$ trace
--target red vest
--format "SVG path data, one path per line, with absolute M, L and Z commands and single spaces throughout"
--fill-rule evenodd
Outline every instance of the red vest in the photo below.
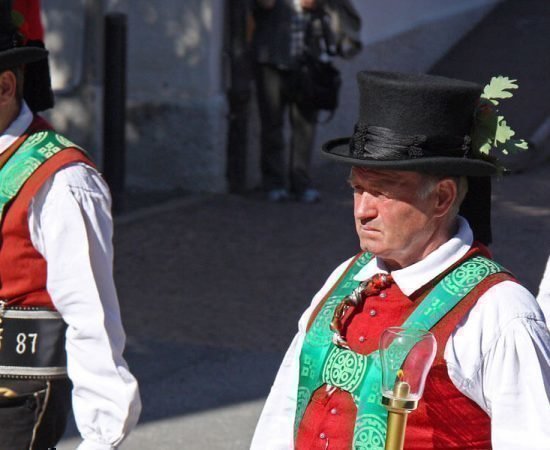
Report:
M 28 209 L 32 199 L 46 181 L 57 171 L 71 163 L 82 162 L 94 166 L 81 151 L 74 148 L 70 148 L 61 151 L 42 164 L 29 178 L 11 204 L 6 208 L 0 228 L 0 299 L 7 300 L 9 305 L 44 307 L 55 309 L 46 288 L 47 262 L 33 246 L 28 225 Z M 28 130 L 6 152 L 17 148 L 23 143 L 27 136 L 35 132 L 51 128 L 43 118 L 36 116 Z
M 432 329 L 438 344 L 438 352 L 426 383 L 424 394 L 417 409 L 409 415 L 406 432 L 405 450 L 452 449 L 466 450 L 471 449 L 482 450 L 491 448 L 490 418 L 479 406 L 460 392 L 450 380 L 443 354 L 447 340 L 465 314 L 469 311 L 481 295 L 493 285 L 511 277 L 506 274 L 497 274 L 487 278 L 468 295 Z M 296 450 L 350 450 L 352 446 L 357 409 L 350 394 L 338 389 L 330 394 L 323 385 L 313 395 L 300 424 L 296 440 Z M 401 325 L 438 280 L 434 281 L 408 298 L 395 283 L 379 296 L 368 297 L 361 311 L 352 317 L 344 331 L 351 350 L 361 354 L 369 354 L 378 348 L 379 337 L 386 327 Z M 473 249 L 470 253 L 481 249 Z

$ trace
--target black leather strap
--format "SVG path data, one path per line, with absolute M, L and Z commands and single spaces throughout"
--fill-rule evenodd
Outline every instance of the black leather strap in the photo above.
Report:
M 50 378 L 66 376 L 66 364 L 65 337 L 66 325 L 58 312 L 38 309 L 20 309 L 6 308 L 3 312 L 0 325 L 2 332 L 0 342 L 0 377 L 9 377 Z

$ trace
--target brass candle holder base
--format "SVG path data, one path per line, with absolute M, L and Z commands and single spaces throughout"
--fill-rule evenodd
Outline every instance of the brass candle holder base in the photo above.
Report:
M 400 381 L 396 383 L 392 397 L 382 396 L 382 403 L 388 410 L 388 422 L 385 446 L 385 450 L 403 450 L 405 437 L 405 433 L 408 415 L 413 410 L 418 406 L 418 400 L 408 399 L 409 391 L 409 387 L 408 383 Z

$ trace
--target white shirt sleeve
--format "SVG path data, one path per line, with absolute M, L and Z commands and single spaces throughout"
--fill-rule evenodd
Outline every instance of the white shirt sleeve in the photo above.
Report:
M 83 438 L 79 450 L 110 450 L 116 448 L 138 421 L 141 405 L 137 382 L 128 369 L 122 355 L 125 343 L 125 338 L 113 276 L 113 261 L 111 203 L 109 191 L 104 181 L 95 169 L 79 162 L 62 169 L 47 181 L 31 202 L 28 219 L 33 245 L 47 260 L 47 289 L 55 306 L 67 324 L 66 343 L 68 373 L 73 385 L 73 408 L 77 426 Z
M 539 286 L 539 290 L 537 295 L 537 299 L 544 314 L 545 315 L 547 324 L 550 325 L 550 256 L 549 256 L 544 273 Z
M 510 322 L 497 341 L 491 352 L 486 355 L 482 370 L 486 401 L 490 410 L 492 429 L 492 444 L 494 450 L 533 449 L 550 449 L 550 338 L 546 327 L 543 322 L 527 319 L 517 318 Z
M 266 401 L 255 430 L 251 445 L 251 450 L 289 450 L 294 448 L 294 425 L 297 402 L 297 395 L 299 380 L 299 359 L 309 320 L 315 308 L 338 279 L 349 264 L 351 259 L 341 264 L 329 277 L 322 288 L 314 297 L 310 305 L 302 315 L 298 324 L 298 331 L 288 348 Z
M 458 389 L 473 400 L 485 410 L 491 418 L 492 448 L 496 450 L 550 450 L 550 334 L 538 305 L 532 295 L 523 287 L 511 281 L 505 281 L 490 288 L 479 300 L 459 326 L 446 345 L 445 354 L 451 379 Z

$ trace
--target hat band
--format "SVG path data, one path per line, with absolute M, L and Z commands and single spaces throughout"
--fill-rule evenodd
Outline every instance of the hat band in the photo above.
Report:
M 353 136 L 350 140 L 350 155 L 356 159 L 389 160 L 402 160 L 433 157 L 447 157 L 464 158 L 468 157 L 471 147 L 471 138 L 467 135 L 462 137 L 448 136 L 404 135 L 384 127 L 356 125 Z

